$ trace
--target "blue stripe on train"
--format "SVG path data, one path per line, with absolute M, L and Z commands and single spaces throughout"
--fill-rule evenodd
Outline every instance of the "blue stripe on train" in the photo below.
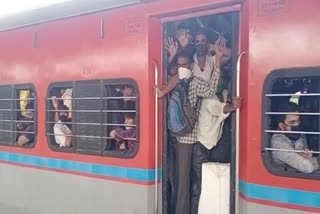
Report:
M 249 183 L 247 183 L 242 180 L 240 180 L 239 184 L 240 190 L 246 197 L 255 199 L 259 199 L 269 201 L 278 202 L 295 205 L 311 207 L 320 208 L 320 193 L 318 192 L 305 191 L 290 189 L 276 187 L 260 185 Z
M 154 169 L 144 169 L 120 167 L 97 164 L 88 163 L 66 160 L 19 154 L 4 152 L 0 152 L 0 160 L 20 164 L 39 167 L 43 167 L 51 169 L 57 169 L 92 174 L 94 175 L 107 176 L 118 178 L 128 179 L 137 181 L 150 182 L 154 181 Z M 275 187 L 247 183 L 240 179 L 240 190 L 247 198 L 259 199 L 268 201 L 279 202 L 296 205 L 320 208 L 320 192 L 314 192 L 297 190 Z M 159 168 L 159 179 L 161 179 L 162 172 Z
M 138 181 L 149 182 L 155 180 L 155 169 L 147 169 L 131 168 L 112 166 L 97 164 L 88 163 L 75 161 L 58 159 L 42 157 L 12 153 L 4 152 L 0 152 L 0 160 L 15 163 L 22 164 L 39 167 L 43 167 L 51 169 L 55 169 L 72 171 L 76 172 L 85 173 L 102 176 L 109 176 L 117 178 L 128 179 Z M 159 169 L 159 179 L 161 179 L 161 169 Z

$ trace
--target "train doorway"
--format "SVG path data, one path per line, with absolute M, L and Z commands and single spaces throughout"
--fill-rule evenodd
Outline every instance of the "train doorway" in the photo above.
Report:
M 162 77 L 164 84 L 170 82 L 170 78 L 174 78 L 178 71 L 177 66 L 177 56 L 182 49 L 189 49 L 182 52 L 187 52 L 194 58 L 196 53 L 195 48 L 195 36 L 197 32 L 205 30 L 211 48 L 215 45 L 216 41 L 222 38 L 226 47 L 231 50 L 231 54 L 230 59 L 221 66 L 221 75 L 217 89 L 216 96 L 220 102 L 231 102 L 236 93 L 236 67 L 239 43 L 239 9 L 235 10 L 226 10 L 213 11 L 210 13 L 203 13 L 186 15 L 184 14 L 177 18 L 172 18 L 165 19 L 163 26 L 163 51 Z M 168 129 L 167 114 L 167 109 L 170 97 L 170 92 L 163 99 L 163 132 L 162 165 L 163 169 L 162 173 L 162 214 L 174 214 L 174 209 L 176 202 L 176 160 L 176 151 L 177 139 L 172 135 Z M 225 163 L 228 165 L 229 175 L 228 183 L 230 191 L 229 204 L 230 214 L 235 213 L 235 186 L 236 181 L 235 177 L 236 171 L 236 114 L 232 113 L 224 120 L 222 139 L 230 145 L 229 150 L 230 157 L 227 157 Z M 208 56 L 215 57 L 214 47 L 208 51 Z M 187 44 L 188 47 L 182 47 Z

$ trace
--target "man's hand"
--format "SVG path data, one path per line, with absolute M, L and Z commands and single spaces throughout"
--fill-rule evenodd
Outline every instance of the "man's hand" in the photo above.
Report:
M 242 103 L 242 97 L 234 97 L 233 100 L 232 104 L 234 109 L 235 110 L 240 108 Z
M 164 96 L 163 93 L 163 92 L 159 87 L 155 86 L 154 87 L 154 96 L 158 95 L 158 98 L 162 98 Z
M 25 131 L 25 130 L 27 127 L 25 123 L 19 122 L 17 124 L 17 130 L 20 131 Z
M 110 133 L 110 137 L 115 138 L 115 130 L 112 130 Z
M 125 150 L 126 148 L 125 142 L 121 142 L 119 145 L 119 149 L 121 150 Z
M 223 111 L 225 114 L 236 111 L 236 110 L 240 108 L 242 103 L 242 97 L 234 97 L 232 104 L 228 104 L 224 106 L 226 107 L 224 107 Z
M 168 57 L 172 58 L 175 57 L 178 51 L 178 43 L 175 41 L 174 40 L 172 37 L 168 37 L 168 38 L 165 45 L 166 50 L 168 51 L 170 56 Z
M 222 55 L 223 57 L 223 52 L 225 48 L 225 42 L 223 37 L 221 36 L 220 36 L 215 43 L 214 48 L 214 49 L 216 56 L 216 66 L 218 66 L 219 67 L 221 63 Z
M 312 154 L 310 150 L 309 149 L 305 149 L 301 154 L 304 158 L 311 159 L 312 158 Z
M 52 102 L 52 103 L 55 109 L 58 110 L 59 106 L 59 102 L 57 98 L 54 96 L 52 98 L 51 96 Z

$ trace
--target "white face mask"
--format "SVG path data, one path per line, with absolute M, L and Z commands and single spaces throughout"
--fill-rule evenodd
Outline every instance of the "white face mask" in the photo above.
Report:
M 192 71 L 187 68 L 181 67 L 179 67 L 178 70 L 179 79 L 187 79 L 191 77 L 192 75 Z

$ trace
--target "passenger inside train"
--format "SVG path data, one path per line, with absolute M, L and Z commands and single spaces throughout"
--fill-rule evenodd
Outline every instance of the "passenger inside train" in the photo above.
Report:
M 72 121 L 72 88 L 61 87 L 63 88 L 54 88 L 52 91 L 52 96 L 50 97 L 51 103 L 51 110 L 52 108 L 51 117 L 53 120 L 49 121 L 50 123 L 49 127 L 54 137 L 52 140 L 54 140 L 55 144 L 62 148 L 67 147 L 72 147 L 72 125 L 71 127 Z
M 48 96 L 47 124 L 47 128 L 50 146 L 56 150 L 66 152 L 74 152 L 75 150 L 80 153 L 92 153 L 102 155 L 106 155 L 117 156 L 126 154 L 131 155 L 137 151 L 138 142 L 136 139 L 136 90 L 134 85 L 122 81 L 98 82 L 92 83 L 82 82 L 76 83 L 68 82 L 58 83 L 50 88 Z
M 136 139 L 135 141 L 136 135 L 136 130 L 134 126 L 132 125 L 135 125 L 135 116 L 136 118 L 135 112 L 127 112 L 125 113 L 124 114 L 124 121 L 125 127 L 119 127 L 115 129 L 110 132 L 110 137 L 112 137 L 117 143 L 117 149 L 121 150 L 125 150 L 134 151 L 136 147 Z M 124 109 L 130 110 L 134 109 L 135 105 L 135 102 L 131 101 L 126 101 L 124 107 Z
M 34 122 L 34 102 L 28 102 L 23 111 L 25 115 L 20 118 L 23 122 L 18 122 L 17 125 L 17 132 L 18 130 L 17 139 L 17 145 L 22 146 L 29 144 L 34 142 L 35 136 L 34 131 L 35 133 Z
M 19 146 L 26 146 L 30 145 L 34 142 L 35 136 L 35 131 L 34 127 L 35 119 L 34 110 L 35 112 L 34 98 L 35 96 L 33 90 L 29 90 L 25 89 L 21 90 L 19 88 L 16 92 L 18 98 L 18 102 L 17 103 L 18 109 L 16 112 L 16 131 L 17 129 L 16 138 L 16 144 Z
M 270 137 L 269 144 L 265 143 L 265 150 L 270 151 L 271 156 L 265 156 L 265 161 L 271 163 L 268 167 L 284 175 L 290 172 L 292 176 L 304 176 L 300 174 L 319 174 L 319 149 L 319 113 L 319 82 L 319 78 L 305 76 L 301 77 L 283 78 L 281 74 L 281 77 L 275 79 L 273 84 L 265 99 L 271 105 L 266 105 L 265 116 L 271 124 L 266 124 L 266 131 Z M 290 74 L 294 74 L 292 71 Z
M 60 110 L 54 113 L 57 114 L 59 118 L 59 120 L 55 123 L 53 128 L 54 132 L 55 142 L 61 147 L 71 147 L 72 145 L 72 131 L 71 133 L 72 128 L 71 123 L 72 123 L 72 119 L 69 115 L 71 114 L 69 108 L 61 102 L 61 103 L 57 104 L 60 106 L 54 109 L 58 110 Z
M 191 165 L 192 151 L 193 145 L 197 140 L 197 129 L 198 123 L 196 122 L 194 127 L 188 132 L 183 133 L 183 135 L 180 134 L 177 138 L 178 142 L 176 146 L 176 155 L 177 190 L 176 213 L 184 213 L 188 212 L 188 207 L 190 199 L 190 177 Z M 197 77 L 192 78 L 192 65 L 193 59 L 188 52 L 182 52 L 177 55 L 178 73 L 180 81 L 179 84 L 187 83 L 189 86 L 184 88 L 189 100 L 191 108 L 195 109 L 195 115 L 197 116 L 199 112 L 199 97 L 211 97 L 215 94 L 219 78 L 219 72 L 214 72 L 211 76 L 210 81 L 206 81 L 201 78 Z M 169 102 L 168 110 L 169 118 L 174 118 L 175 118 L 174 111 L 172 117 L 170 115 L 171 102 Z M 175 122 L 173 122 L 170 119 L 171 123 L 171 128 Z
M 280 165 L 287 165 L 301 172 L 306 173 L 311 173 L 320 168 L 317 158 L 313 157 L 312 153 L 308 148 L 307 141 L 304 135 L 297 133 L 277 133 L 272 135 L 271 140 L 271 148 L 282 150 L 287 150 L 285 151 L 272 151 L 272 155 L 274 162 Z M 296 132 L 301 130 L 301 121 L 299 115 L 291 114 L 286 114 L 278 116 L 278 129 L 282 131 L 292 132 Z M 297 104 L 290 102 L 281 105 L 278 112 L 299 112 L 299 108 Z
M 108 86 L 107 89 L 109 91 L 111 98 L 115 98 L 107 100 L 108 109 L 115 112 L 109 112 L 107 117 L 108 123 L 107 131 L 111 138 L 107 140 L 106 150 L 126 152 L 127 151 L 131 152 L 135 151 L 137 142 L 134 138 L 136 138 L 136 128 L 135 130 L 136 116 L 135 112 L 136 110 L 136 92 L 133 86 L 129 84 L 122 84 L 120 85 Z M 132 140 L 125 140 L 130 138 Z
M 195 35 L 195 45 L 187 44 L 187 48 L 181 45 L 181 49 L 185 52 L 193 56 L 194 64 L 193 62 L 192 69 L 193 75 L 201 78 L 207 81 L 209 81 L 212 71 L 216 69 L 220 69 L 220 65 L 223 65 L 230 60 L 231 54 L 231 50 L 225 46 L 225 42 L 223 37 L 219 36 L 215 43 L 210 45 L 206 29 L 201 28 Z M 166 49 L 168 50 L 169 56 L 168 60 L 173 68 L 176 63 L 174 60 L 177 54 L 182 51 L 178 49 L 178 42 L 173 42 L 173 38 L 168 38 L 166 45 Z M 178 73 L 171 78 L 165 88 L 159 89 L 158 93 L 160 98 L 164 96 L 175 88 L 179 81 Z M 191 42 L 193 37 L 189 36 L 190 32 L 186 30 L 183 35 L 178 34 L 179 41 L 187 41 Z M 212 52 L 216 53 L 212 57 Z M 182 31 L 181 28 L 178 33 Z M 193 49 L 195 49 L 195 54 L 193 50 Z
M 167 200 L 164 204 L 169 213 L 187 213 L 198 214 L 199 200 L 201 192 L 201 164 L 210 161 L 230 162 L 231 146 L 231 141 L 230 128 L 231 120 L 225 120 L 230 113 L 241 106 L 241 98 L 236 97 L 233 102 L 230 100 L 231 94 L 231 89 L 232 69 L 230 41 L 237 39 L 236 33 L 231 30 L 232 14 L 227 13 L 218 15 L 195 18 L 166 24 L 165 33 L 166 42 L 164 47 L 167 51 L 167 55 L 164 55 L 165 60 L 164 67 L 167 71 L 168 82 L 163 88 L 156 88 L 156 92 L 160 98 L 168 94 L 168 117 L 170 118 L 170 101 L 175 95 L 177 89 L 185 79 L 192 79 L 186 89 L 186 93 L 192 106 L 196 112 L 196 128 L 186 135 L 177 137 L 172 129 L 170 129 L 170 119 L 167 121 L 170 130 L 168 134 L 167 154 L 166 155 L 167 159 L 165 163 L 167 171 L 165 197 Z M 193 101 L 193 94 L 192 83 L 194 79 L 203 81 L 200 85 L 204 86 L 209 83 L 214 93 L 208 93 L 209 99 L 199 97 L 207 97 L 200 94 Z M 196 145 L 203 145 L 199 142 L 202 138 L 198 136 L 204 131 L 211 134 L 207 139 L 210 145 L 215 144 L 209 148 L 202 146 L 200 151 Z M 198 116 L 203 116 L 206 109 L 210 109 L 210 114 L 205 116 L 205 123 L 201 125 Z M 212 122 L 209 127 L 215 127 L 210 130 L 201 130 Z M 212 156 L 208 155 L 211 150 L 217 151 L 212 153 Z M 217 27 L 223 33 L 216 32 Z M 219 146 L 219 150 L 217 145 L 228 145 L 226 146 Z M 212 103 L 207 105 L 206 102 Z M 193 65 L 189 65 L 191 61 Z M 225 103 L 229 100 L 229 104 Z

